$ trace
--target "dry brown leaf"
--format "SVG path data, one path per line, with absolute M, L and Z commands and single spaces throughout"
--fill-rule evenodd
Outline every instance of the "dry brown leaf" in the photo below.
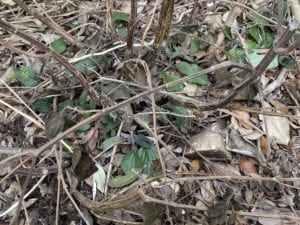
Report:
M 97 123 L 96 123 L 94 127 L 89 130 L 82 138 L 84 143 L 87 143 L 88 148 L 91 152 L 92 151 L 96 148 L 96 145 L 98 141 L 98 136 L 100 124 L 99 122 Z
M 289 112 L 287 106 L 281 102 L 279 101 L 281 100 L 275 99 L 271 99 L 270 102 L 273 106 L 277 107 L 280 111 L 281 112 L 285 114 L 289 114 L 287 113 Z
M 245 157 L 241 157 L 240 160 L 240 166 L 239 164 L 240 169 L 243 173 L 247 175 L 250 174 L 257 174 L 257 170 L 254 164 L 251 162 Z
M 201 166 L 201 162 L 198 160 L 192 160 L 191 167 L 193 172 L 198 172 L 200 170 Z
M 239 122 L 240 126 L 241 126 L 247 129 L 252 129 L 252 126 L 248 123 L 250 123 L 250 116 L 248 112 L 237 110 L 233 110 L 232 112 L 238 115 L 238 118 L 237 118 Z
M 269 150 L 269 144 L 267 138 L 265 136 L 261 136 L 260 138 L 260 142 L 262 153 L 266 156 L 268 154 Z

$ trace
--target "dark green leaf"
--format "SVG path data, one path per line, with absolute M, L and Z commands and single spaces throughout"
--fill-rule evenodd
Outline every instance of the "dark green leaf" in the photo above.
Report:
M 153 141 L 152 141 L 148 138 L 145 136 L 141 134 L 136 134 L 138 135 L 134 135 L 135 143 L 137 145 L 145 148 L 149 148 L 153 146 Z
M 191 42 L 190 49 L 190 53 L 193 54 L 194 54 L 199 51 L 200 47 L 200 45 L 201 41 L 197 38 L 194 38 Z
M 187 76 L 189 76 L 201 71 L 202 69 L 201 67 L 196 64 L 191 64 L 184 61 L 182 61 L 178 64 L 177 65 L 177 70 L 183 74 Z M 189 83 L 201 85 L 207 85 L 209 82 L 208 76 L 209 75 L 205 74 L 200 77 L 195 78 L 190 80 Z
M 66 41 L 65 43 L 64 39 L 60 38 L 56 40 L 51 43 L 51 47 L 55 52 L 59 54 L 63 53 L 66 49 Z
M 170 82 L 173 81 L 177 80 L 181 77 L 179 77 L 174 74 L 170 74 L 166 72 L 162 72 L 161 75 L 163 79 L 163 83 L 165 84 Z M 173 86 L 166 89 L 169 92 L 179 92 L 183 90 L 184 86 L 181 82 L 180 84 L 176 85 Z
M 58 110 L 60 111 L 67 107 L 68 106 L 72 107 L 73 105 L 73 100 L 71 99 L 67 99 L 63 101 L 58 104 Z
M 141 162 L 144 168 L 144 171 L 142 171 L 146 174 L 149 174 L 150 172 L 151 167 L 153 160 L 157 158 L 157 152 L 155 147 L 153 146 L 150 148 L 143 148 L 143 147 L 138 150 L 138 155 Z
M 77 128 L 77 132 L 82 133 L 84 133 L 88 131 L 91 127 L 91 125 L 90 124 L 86 124 L 82 126 L 78 129 Z
M 123 158 L 121 164 L 122 169 L 124 172 L 125 173 L 129 172 L 132 169 L 137 168 L 141 168 L 143 167 L 142 162 L 141 162 L 138 154 L 137 151 L 129 151 Z
M 80 96 L 79 99 L 80 105 L 85 109 L 90 110 L 95 109 L 96 105 L 93 101 L 89 100 L 91 101 L 87 101 L 88 95 L 86 91 L 83 91 Z
M 285 67 L 285 68 L 290 69 L 294 68 L 295 64 L 296 64 L 295 60 L 287 56 L 280 56 L 279 59 L 279 63 Z
M 52 105 L 53 99 L 54 98 L 39 98 L 41 99 L 37 99 L 32 105 L 33 109 L 38 112 L 43 113 L 48 112 L 50 109 Z
M 129 19 L 129 16 L 126 14 L 122 12 L 115 12 L 112 14 L 113 22 L 116 23 L 128 23 Z
M 110 131 L 119 125 L 120 121 L 119 123 L 119 120 L 113 120 L 113 118 L 108 115 L 105 115 L 104 118 L 103 116 L 101 121 L 104 125 L 104 127 L 102 131 L 103 131 L 104 135 L 105 135 Z
M 38 83 L 38 79 L 36 71 L 31 67 L 23 66 L 18 69 L 16 68 L 13 70 L 15 78 L 23 85 L 28 87 L 32 87 L 37 85 Z
M 175 58 L 181 55 L 182 53 L 182 47 L 180 46 L 175 46 L 173 47 L 175 51 L 172 52 L 172 58 Z
M 101 60 L 100 57 L 91 57 L 93 58 L 89 58 L 79 61 L 81 62 L 77 62 L 74 66 L 79 72 L 88 75 L 90 75 L 95 73 L 95 71 L 98 72 L 99 70 L 98 64 L 99 65 Z

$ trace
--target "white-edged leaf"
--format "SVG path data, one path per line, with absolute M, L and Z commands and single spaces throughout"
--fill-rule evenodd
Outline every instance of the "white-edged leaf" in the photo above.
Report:
M 249 60 L 252 66 L 255 67 L 260 63 L 265 56 L 266 55 L 258 55 L 258 54 L 254 52 L 250 54 L 249 55 Z M 273 69 L 277 67 L 278 65 L 278 57 L 276 56 L 273 60 L 268 66 L 267 69 Z
M 97 189 L 101 192 L 103 193 L 104 192 L 106 176 L 105 172 L 103 168 L 100 164 L 96 164 L 97 168 L 98 168 L 97 173 L 96 171 L 93 175 L 94 180 L 96 181 Z

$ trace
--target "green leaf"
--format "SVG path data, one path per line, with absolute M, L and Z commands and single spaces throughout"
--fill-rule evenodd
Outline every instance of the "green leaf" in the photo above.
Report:
M 102 132 L 104 133 L 104 136 L 110 131 L 119 125 L 119 120 L 115 120 L 111 117 L 108 115 L 106 115 L 102 117 L 101 121 L 104 125 Z
M 60 111 L 67 107 L 68 106 L 72 107 L 73 105 L 73 100 L 71 99 L 67 99 L 63 101 L 58 104 L 58 110 Z
M 248 34 L 255 40 L 258 45 L 260 45 L 262 41 L 259 30 L 259 27 L 258 26 L 254 26 L 248 29 Z
M 142 147 L 137 151 L 132 151 L 126 154 L 123 158 L 121 164 L 122 169 L 124 173 L 128 173 L 130 171 L 135 168 L 143 168 L 143 172 L 146 174 L 150 174 L 150 168 L 152 164 L 153 160 L 157 158 L 157 151 L 155 147 L 151 146 L 150 148 L 146 148 Z
M 285 68 L 290 69 L 294 68 L 296 63 L 295 60 L 287 56 L 279 56 L 279 63 L 285 67 Z
M 196 64 L 191 64 L 184 61 L 182 61 L 176 66 L 178 71 L 187 76 L 189 76 L 201 71 L 202 69 L 201 67 Z M 190 80 L 189 83 L 201 85 L 207 85 L 209 82 L 208 76 L 209 75 L 205 74 L 200 77 L 195 78 Z
M 39 98 L 41 99 L 37 99 L 32 105 L 32 108 L 36 111 L 42 113 L 48 112 L 52 106 L 53 98 Z
M 249 60 L 252 66 L 255 67 L 260 63 L 265 56 L 266 55 L 258 55 L 258 54 L 254 52 L 250 54 L 249 55 Z M 277 67 L 278 65 L 278 57 L 276 56 L 272 62 L 268 65 L 267 69 L 273 69 Z
M 230 60 L 235 61 L 241 61 L 239 60 L 245 61 L 246 57 L 244 52 L 240 49 L 237 48 L 233 48 L 228 51 L 228 56 Z
M 129 19 L 129 16 L 126 14 L 122 12 L 115 12 L 112 14 L 113 22 L 116 23 L 128 23 Z
M 275 34 L 273 33 L 268 32 L 266 28 L 264 27 L 256 26 L 254 26 L 248 29 L 248 33 L 256 42 L 258 46 L 263 47 L 269 47 L 272 43 L 274 39 Z
M 165 84 L 170 82 L 173 81 L 177 80 L 181 77 L 179 77 L 174 74 L 170 74 L 166 72 L 162 72 L 161 75 L 163 79 L 163 83 Z M 167 88 L 167 92 L 179 92 L 183 90 L 184 88 L 184 86 L 181 82 L 180 84 L 172 86 L 172 87 Z
M 194 54 L 199 51 L 201 42 L 200 41 L 198 38 L 194 38 L 191 42 L 190 49 L 190 53 L 193 54 Z
M 181 55 L 182 51 L 182 47 L 180 46 L 175 46 L 172 48 L 176 51 L 172 52 L 172 58 L 175 58 Z
M 129 151 L 123 158 L 121 163 L 122 171 L 123 169 L 124 173 L 128 173 L 131 169 L 136 168 L 141 168 L 143 167 L 142 162 L 141 162 L 137 151 Z
M 189 113 L 187 109 L 177 103 L 173 101 L 170 101 L 163 106 L 169 109 L 173 112 L 180 115 L 189 116 Z M 176 125 L 184 132 L 191 127 L 191 120 L 188 118 L 184 117 L 180 117 L 178 116 L 175 121 Z
M 88 94 L 86 91 L 83 91 L 80 96 L 79 98 L 79 102 L 80 104 L 84 109 L 91 110 L 96 108 L 96 105 L 92 100 L 88 101 L 87 102 Z
M 66 41 L 65 43 L 64 39 L 60 38 L 56 40 L 51 43 L 51 47 L 55 52 L 59 54 L 63 53 L 66 49 L 67 45 L 66 47 Z
M 99 65 L 101 60 L 100 57 L 91 57 L 93 58 L 89 58 L 79 61 L 81 62 L 77 62 L 74 66 L 79 72 L 84 74 L 89 75 L 93 74 L 98 71 L 99 71 L 99 69 L 98 65 Z
M 138 150 L 138 155 L 142 164 L 144 168 L 144 171 L 142 171 L 146 174 L 150 174 L 150 171 L 153 160 L 157 158 L 157 154 L 158 155 L 155 147 L 153 146 L 150 148 L 143 148 L 143 147 Z
M 253 22 L 257 25 L 264 26 L 266 26 L 270 23 L 267 20 L 260 16 L 254 13 L 248 13 L 247 16 L 247 18 Z
M 138 170 L 133 169 L 123 176 L 119 176 L 112 179 L 108 182 L 108 186 L 117 188 L 118 187 L 122 187 L 127 185 L 133 182 L 138 178 L 142 171 L 142 169 L 138 169 Z
M 232 34 L 231 27 L 226 26 L 224 32 L 225 30 L 225 37 L 230 40 L 233 40 L 233 35 Z
M 23 67 L 13 69 L 14 77 L 23 85 L 28 87 L 32 87 L 37 85 L 38 83 L 38 77 L 36 72 L 32 67 L 22 66 Z
M 126 37 L 128 33 L 128 29 L 125 27 L 118 27 L 116 30 L 118 35 L 122 37 Z
M 94 180 L 95 179 L 97 187 L 98 190 L 103 193 L 105 188 L 106 175 L 104 170 L 102 166 L 100 164 L 96 164 L 97 169 L 98 167 L 97 173 L 96 171 L 93 175 Z
M 106 138 L 102 144 L 103 151 L 105 151 L 111 148 L 115 145 L 122 142 L 124 140 L 123 138 L 118 136 L 116 136 L 112 137 Z
M 86 124 L 77 129 L 77 132 L 80 133 L 84 133 L 88 131 L 91 127 L 91 125 L 90 124 Z
M 257 43 L 250 39 L 247 39 L 245 42 L 249 50 L 250 48 L 251 50 L 259 47 L 257 44 Z

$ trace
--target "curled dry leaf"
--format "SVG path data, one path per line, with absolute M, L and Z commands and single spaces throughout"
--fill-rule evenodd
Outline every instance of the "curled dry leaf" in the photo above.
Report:
M 268 154 L 269 148 L 269 144 L 267 138 L 265 136 L 261 136 L 260 139 L 261 150 L 264 155 L 266 156 Z
M 64 127 L 64 123 L 65 121 L 61 113 L 55 112 L 56 113 L 52 113 L 46 123 L 45 128 L 45 132 L 46 138 L 50 140 L 57 136 L 57 134 L 58 134 L 62 131 Z
M 233 110 L 233 114 L 234 113 L 238 116 L 237 120 L 238 119 L 240 126 L 241 126 L 247 129 L 252 129 L 252 126 L 250 124 L 250 116 L 248 112 L 237 110 Z
M 200 170 L 201 166 L 201 162 L 198 160 L 193 160 L 192 159 L 191 168 L 193 172 L 198 172 Z
M 240 160 L 240 170 L 247 175 L 250 174 L 257 174 L 257 170 L 254 164 L 251 162 L 245 157 L 241 157 Z

